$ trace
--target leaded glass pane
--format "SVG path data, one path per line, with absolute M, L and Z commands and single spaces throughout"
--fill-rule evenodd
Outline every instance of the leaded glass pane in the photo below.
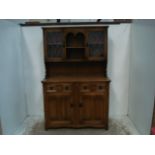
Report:
M 89 56 L 95 57 L 102 56 L 103 56 L 103 49 L 104 51 L 103 45 L 88 45 L 89 49 Z
M 48 32 L 47 35 L 47 43 L 48 41 L 47 53 L 48 57 L 55 58 L 59 57 L 63 57 L 64 56 L 63 41 L 63 33 L 61 32 Z
M 104 37 L 104 33 L 99 31 L 94 31 L 96 32 L 89 32 L 88 35 L 88 44 L 103 44 Z
M 63 44 L 63 33 L 61 32 L 48 32 L 47 34 L 47 38 L 48 44 Z
M 63 57 L 64 56 L 63 47 L 62 45 L 49 45 L 48 48 L 48 57 Z
M 103 44 L 104 40 L 104 32 L 100 31 L 92 31 L 94 32 L 89 32 L 88 35 L 88 42 L 89 56 L 95 57 L 102 56 L 103 56 L 104 50 L 104 42 Z

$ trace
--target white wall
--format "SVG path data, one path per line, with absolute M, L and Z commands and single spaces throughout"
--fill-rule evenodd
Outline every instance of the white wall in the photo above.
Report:
M 45 75 L 45 71 L 43 51 L 43 42 L 42 31 L 41 27 L 23 27 L 22 30 L 23 56 L 24 70 L 24 76 L 26 92 L 27 99 L 28 115 L 33 116 L 31 115 L 38 116 L 44 116 L 43 101 L 43 96 L 42 85 L 41 81 L 43 80 Z
M 17 133 L 20 129 L 23 122 L 26 116 L 26 107 L 24 89 L 24 82 L 22 60 L 21 50 L 20 45 L 21 45 L 20 30 L 20 26 L 17 25 L 5 20 L 0 20 L 0 117 L 3 133 L 4 134 L 13 134 Z
M 130 67 L 131 68 L 130 73 L 129 94 L 129 116 L 141 134 L 149 134 L 150 132 L 151 123 L 152 119 L 153 107 L 155 91 L 155 20 L 134 20 L 132 27 L 131 36 L 132 34 L 132 49 Z
M 129 79 L 128 75 L 129 69 L 129 59 L 130 49 L 129 51 L 130 43 L 130 24 L 123 24 L 121 25 L 116 25 L 110 26 L 109 31 L 109 55 L 108 60 L 109 58 L 108 69 L 108 74 L 111 80 L 110 95 L 110 116 L 115 117 L 121 115 L 126 115 L 128 110 L 128 85 Z M 45 74 L 44 62 L 43 53 L 43 44 L 42 31 L 41 27 L 22 27 L 23 46 L 24 52 L 23 50 L 24 58 L 24 65 L 25 77 L 27 97 L 28 111 L 28 115 L 39 115 L 44 116 L 43 105 L 43 101 L 42 86 L 41 82 L 44 78 Z
M 111 25 L 109 28 L 108 43 L 109 41 L 108 48 L 109 48 L 108 53 L 108 76 L 109 76 L 111 80 L 110 93 L 110 117 L 119 117 L 123 115 L 127 115 L 128 109 L 128 95 L 129 75 L 129 66 L 130 46 L 130 35 L 131 25 L 129 24 L 123 24 L 119 25 Z

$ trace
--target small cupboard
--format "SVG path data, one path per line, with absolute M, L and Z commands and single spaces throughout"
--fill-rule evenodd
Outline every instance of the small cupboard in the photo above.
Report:
M 70 27 L 66 28 L 43 28 L 44 44 L 45 65 L 46 69 L 46 77 L 43 82 L 44 94 L 45 124 L 46 129 L 52 128 L 67 127 L 72 127 L 76 128 L 85 127 L 101 127 L 107 129 L 108 127 L 108 109 L 109 105 L 108 101 L 109 95 L 109 80 L 106 73 L 107 59 L 107 31 L 108 27 Z

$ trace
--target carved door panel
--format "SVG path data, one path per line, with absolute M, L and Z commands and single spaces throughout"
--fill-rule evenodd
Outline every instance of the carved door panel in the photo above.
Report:
M 89 95 L 85 94 L 80 97 L 79 110 L 79 122 L 81 125 L 88 126 L 103 126 L 105 123 L 105 107 L 104 102 L 105 98 L 104 95 Z
M 105 87 L 107 86 L 103 83 L 84 83 L 80 85 L 79 89 L 80 93 L 78 102 L 79 120 L 79 124 L 86 127 L 107 127 L 106 121 L 107 117 L 107 90 Z
M 45 86 L 45 110 L 46 124 L 46 128 L 55 127 L 68 127 L 74 124 L 74 105 L 75 107 L 74 99 L 73 90 L 73 85 L 69 83 L 50 83 Z
M 47 97 L 46 97 L 48 101 L 46 106 L 47 106 L 46 108 L 48 116 L 47 117 L 47 126 L 58 127 L 64 127 L 69 126 L 73 124 L 74 114 L 73 101 L 71 96 L 65 95 L 47 95 Z

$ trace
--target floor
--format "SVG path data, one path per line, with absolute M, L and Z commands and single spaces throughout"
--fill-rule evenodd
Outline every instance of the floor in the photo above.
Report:
M 67 128 L 59 129 L 55 129 L 45 130 L 44 127 L 44 123 L 43 119 L 35 117 L 31 118 L 29 118 L 26 123 L 26 125 L 25 132 L 22 134 L 27 135 L 131 135 L 135 134 L 135 135 L 139 134 L 132 123 L 128 118 L 129 117 L 125 117 L 117 119 L 110 119 L 109 122 L 109 128 L 108 130 L 100 129 L 93 129 L 89 128 L 83 129 L 65 129 Z

